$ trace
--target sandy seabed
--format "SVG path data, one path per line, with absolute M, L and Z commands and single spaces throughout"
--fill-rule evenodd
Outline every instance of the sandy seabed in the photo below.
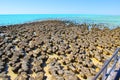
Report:
M 120 28 L 116 28 L 111 30 L 107 28 L 101 29 L 98 28 L 97 25 L 93 25 L 93 28 L 89 29 L 87 25 L 88 24 L 75 25 L 77 24 L 69 23 L 69 24 L 63 21 L 51 20 L 47 21 L 28 23 L 16 25 L 11 25 L 7 27 L 0 27 L 0 80 L 87 80 L 91 80 L 102 67 L 105 60 L 111 57 L 111 56 L 118 47 L 120 47 Z

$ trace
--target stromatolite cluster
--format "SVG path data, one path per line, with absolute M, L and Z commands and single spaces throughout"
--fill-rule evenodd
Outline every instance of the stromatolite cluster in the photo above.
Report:
M 75 80 L 92 79 L 95 75 L 101 68 L 105 60 L 111 56 L 116 48 L 120 46 L 120 28 L 113 29 L 111 30 L 106 28 L 102 29 L 97 28 L 95 24 L 94 27 L 90 29 L 89 29 L 87 24 L 83 24 L 79 25 L 73 24 L 72 23 L 66 24 L 66 22 L 60 21 L 43 21 L 41 22 L 28 23 L 19 25 L 13 25 L 6 27 L 0 27 L 0 75 L 0 79 L 11 80 Z

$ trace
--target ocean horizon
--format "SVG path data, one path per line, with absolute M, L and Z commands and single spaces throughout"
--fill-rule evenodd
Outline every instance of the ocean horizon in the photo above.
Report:
M 26 23 L 39 21 L 46 20 L 64 20 L 71 21 L 78 24 L 84 24 L 82 23 L 91 24 L 101 24 L 107 26 L 107 27 L 112 29 L 117 27 L 120 26 L 120 15 L 104 15 L 88 14 L 0 14 L 0 26 L 5 26 L 10 25 L 21 24 Z

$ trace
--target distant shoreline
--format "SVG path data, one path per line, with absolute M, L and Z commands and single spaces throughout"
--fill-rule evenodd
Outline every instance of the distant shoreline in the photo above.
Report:
M 76 25 L 84 25 L 84 24 L 88 26 L 89 28 L 89 29 L 93 27 L 95 27 L 101 29 L 107 28 L 112 30 L 113 29 L 119 28 L 120 26 L 116 26 L 116 27 L 111 29 L 111 28 L 108 27 L 110 26 L 103 24 L 92 24 L 84 23 L 80 24 L 67 20 L 40 20 L 36 21 L 27 22 L 19 24 L 6 25 L 0 26 L 0 28 L 3 27 L 1 28 L 7 27 L 5 28 L 9 27 L 13 26 L 11 27 L 15 26 L 15 27 L 19 26 L 32 24 L 45 22 L 54 21 L 52 22 L 57 21 L 62 22 L 66 24 L 67 25 L 71 24 Z

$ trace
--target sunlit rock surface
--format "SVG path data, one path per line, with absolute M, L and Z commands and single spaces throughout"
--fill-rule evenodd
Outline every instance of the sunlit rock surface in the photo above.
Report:
M 67 25 L 65 22 L 61 21 L 57 21 L 53 20 L 55 21 L 46 21 L 30 23 L 18 25 L 13 25 L 6 27 L 0 27 L 0 80 L 31 80 L 82 80 L 86 79 L 91 80 L 102 67 L 103 64 L 105 60 L 109 58 L 113 53 L 117 47 L 120 47 L 120 28 L 113 29 L 111 30 L 107 28 L 101 29 L 98 28 L 97 25 L 93 25 L 93 28 L 89 29 L 88 25 L 86 24 L 77 25 L 71 23 Z

